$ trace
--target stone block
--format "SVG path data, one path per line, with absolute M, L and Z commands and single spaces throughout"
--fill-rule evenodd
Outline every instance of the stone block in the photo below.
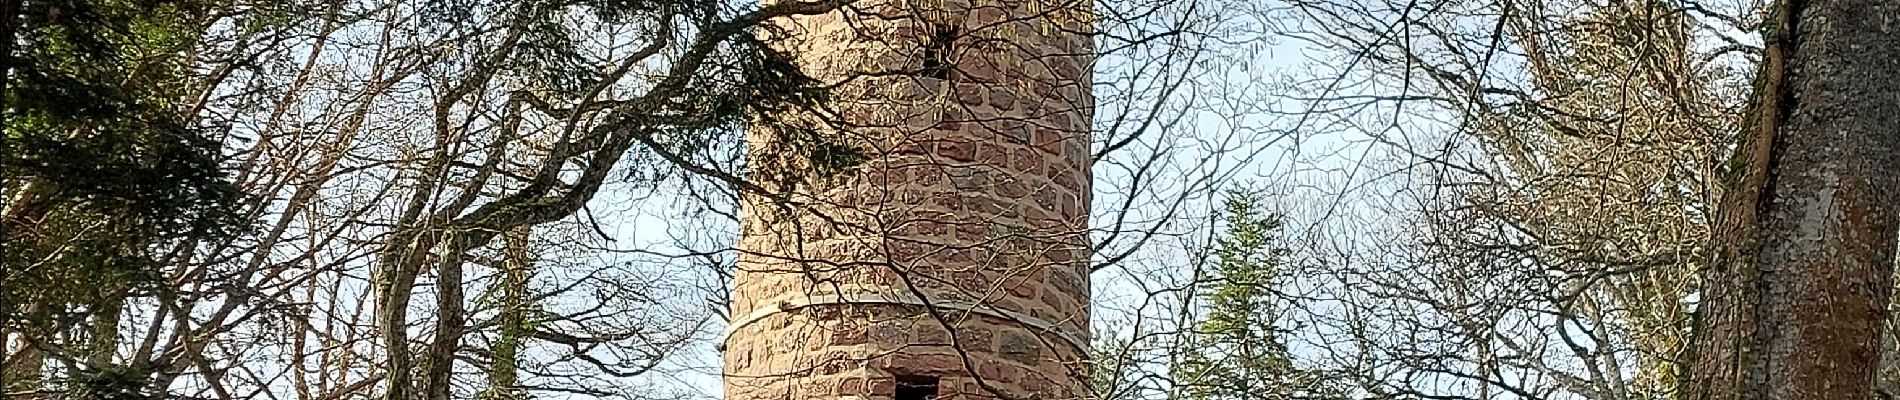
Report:
M 1011 153 L 1009 167 L 1014 171 L 1026 175 L 1042 175 L 1046 170 L 1043 166 L 1048 163 L 1049 157 L 1026 147 L 1016 147 Z
M 937 154 L 948 159 L 958 161 L 970 161 L 975 158 L 976 144 L 971 142 L 963 141 L 942 141 L 937 143 Z
M 973 83 L 964 83 L 956 85 L 957 91 L 957 97 L 960 103 L 965 106 L 972 107 L 984 104 L 987 93 L 987 88 L 985 85 Z
M 862 377 L 845 377 L 838 380 L 835 393 L 839 394 L 862 395 L 870 394 L 865 391 L 866 387 L 866 380 Z
M 1012 108 L 1016 105 L 1017 100 L 1017 96 L 1014 91 L 1000 88 L 990 90 L 990 104 L 994 107 L 1000 110 L 1004 110 Z M 994 73 L 990 72 L 988 77 L 985 77 L 986 80 L 994 80 Z M 982 65 L 989 65 L 989 63 L 982 63 Z

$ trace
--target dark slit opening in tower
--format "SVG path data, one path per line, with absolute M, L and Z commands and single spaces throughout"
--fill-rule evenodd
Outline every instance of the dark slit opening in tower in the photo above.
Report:
M 895 377 L 896 385 L 894 400 L 927 400 L 934 399 L 938 394 L 940 378 L 936 376 L 918 375 L 900 375 Z
M 954 65 L 954 44 L 958 34 L 955 28 L 942 24 L 934 24 L 934 30 L 924 45 L 924 51 L 922 62 L 922 74 L 927 77 L 939 79 L 949 79 Z

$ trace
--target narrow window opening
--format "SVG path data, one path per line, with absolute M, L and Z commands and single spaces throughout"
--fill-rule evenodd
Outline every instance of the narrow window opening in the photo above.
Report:
M 924 44 L 924 50 L 922 62 L 922 75 L 938 79 L 950 79 L 950 73 L 954 66 L 954 46 L 958 33 L 955 28 L 942 24 L 933 24 L 934 28 L 931 35 Z
M 940 378 L 936 376 L 918 375 L 898 375 L 896 379 L 894 400 L 930 400 L 935 398 L 938 394 Z

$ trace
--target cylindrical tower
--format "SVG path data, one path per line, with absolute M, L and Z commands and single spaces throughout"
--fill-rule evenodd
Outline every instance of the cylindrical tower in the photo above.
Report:
M 1086 238 L 1090 154 L 1089 133 L 1094 100 L 1090 92 L 1090 3 L 1083 0 L 859 0 L 834 13 L 783 19 L 763 35 L 815 78 L 837 85 L 825 107 L 758 122 L 762 126 L 806 128 L 861 149 L 866 160 L 845 172 L 823 176 L 796 173 L 809 150 L 770 134 L 751 135 L 753 178 L 788 194 L 782 199 L 747 196 L 729 332 L 724 341 L 726 399 L 1086 399 L 1089 289 Z

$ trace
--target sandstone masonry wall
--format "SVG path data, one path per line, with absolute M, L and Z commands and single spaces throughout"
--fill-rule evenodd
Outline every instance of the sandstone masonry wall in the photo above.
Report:
M 1088 71 L 1093 52 L 1088 36 L 1090 3 L 1065 0 L 861 0 L 839 12 L 780 20 L 767 38 L 795 57 L 808 74 L 838 85 L 827 108 L 758 123 L 818 131 L 867 150 L 869 160 L 851 171 L 828 177 L 806 177 L 772 184 L 805 205 L 784 208 L 758 196 L 747 196 L 730 334 L 724 343 L 727 399 L 895 399 L 902 386 L 931 379 L 941 399 L 1086 399 L 1089 283 L 1085 232 L 1090 194 L 1088 133 L 1094 105 Z M 752 164 L 761 170 L 798 168 L 797 146 L 764 133 L 751 137 Z

